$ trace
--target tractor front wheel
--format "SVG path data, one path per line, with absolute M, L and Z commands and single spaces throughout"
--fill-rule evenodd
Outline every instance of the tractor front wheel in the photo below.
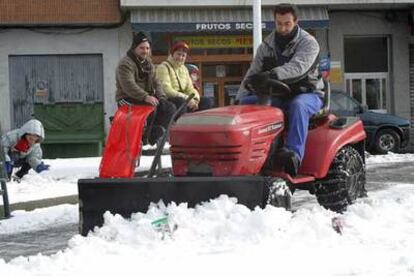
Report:
M 315 184 L 315 194 L 320 205 L 321 205 L 327 209 L 337 212 L 342 212 L 346 210 L 347 206 L 353 203 L 359 197 L 366 196 L 365 184 L 366 180 L 365 175 L 365 166 L 362 158 L 356 149 L 350 146 L 346 146 L 337 153 L 326 177 Z
M 291 203 L 292 195 L 291 191 L 287 183 L 283 180 L 279 178 L 276 178 L 268 184 L 268 195 L 266 204 L 272 205 L 272 206 L 285 208 L 286 210 L 290 211 L 292 207 L 292 201 Z

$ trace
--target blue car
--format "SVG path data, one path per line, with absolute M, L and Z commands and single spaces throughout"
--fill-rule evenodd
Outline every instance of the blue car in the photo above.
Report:
M 373 154 L 385 154 L 390 151 L 394 152 L 398 152 L 408 144 L 409 140 L 410 123 L 409 120 L 387 113 L 381 113 L 369 111 L 367 106 L 362 104 L 347 94 L 341 91 L 333 90 L 331 94 L 330 111 L 339 116 L 356 116 L 360 118 L 364 124 L 364 128 L 367 134 L 366 145 L 366 150 Z

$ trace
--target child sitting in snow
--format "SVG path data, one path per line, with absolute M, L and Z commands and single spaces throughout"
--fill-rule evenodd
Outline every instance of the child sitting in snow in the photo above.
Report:
M 5 170 L 10 180 L 14 167 L 19 167 L 20 169 L 15 174 L 16 178 L 19 179 L 26 175 L 31 168 L 32 168 L 38 173 L 49 169 L 50 165 L 44 164 L 42 160 L 42 150 L 40 146 L 41 141 L 44 139 L 44 129 L 42 123 L 35 119 L 27 121 L 20 129 L 13 130 L 2 136 L 2 144 L 4 148 L 5 158 Z

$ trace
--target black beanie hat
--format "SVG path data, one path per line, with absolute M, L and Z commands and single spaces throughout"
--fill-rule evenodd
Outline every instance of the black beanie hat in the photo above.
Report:
M 142 32 L 137 32 L 139 33 L 133 33 L 133 38 L 131 48 L 132 49 L 136 48 L 137 46 L 143 42 L 147 42 L 151 44 L 151 42 L 149 38 Z

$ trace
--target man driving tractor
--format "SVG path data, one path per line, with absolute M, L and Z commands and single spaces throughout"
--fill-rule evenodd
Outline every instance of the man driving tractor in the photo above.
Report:
M 283 109 L 288 117 L 288 131 L 285 146 L 275 154 L 275 160 L 284 165 L 285 172 L 293 176 L 297 176 L 297 172 L 304 155 L 305 145 L 308 133 L 309 119 L 322 108 L 323 104 L 324 88 L 323 81 L 319 72 L 319 57 L 320 48 L 315 38 L 298 26 L 298 10 L 296 6 L 291 4 L 278 4 L 274 10 L 275 30 L 265 38 L 258 48 L 255 56 L 238 92 L 236 99 L 240 104 L 257 104 L 261 96 L 260 91 L 269 91 L 268 83 L 269 79 L 279 80 L 289 85 L 293 95 L 281 98 L 272 97 L 271 105 Z M 249 87 L 254 88 L 255 92 L 250 91 Z

